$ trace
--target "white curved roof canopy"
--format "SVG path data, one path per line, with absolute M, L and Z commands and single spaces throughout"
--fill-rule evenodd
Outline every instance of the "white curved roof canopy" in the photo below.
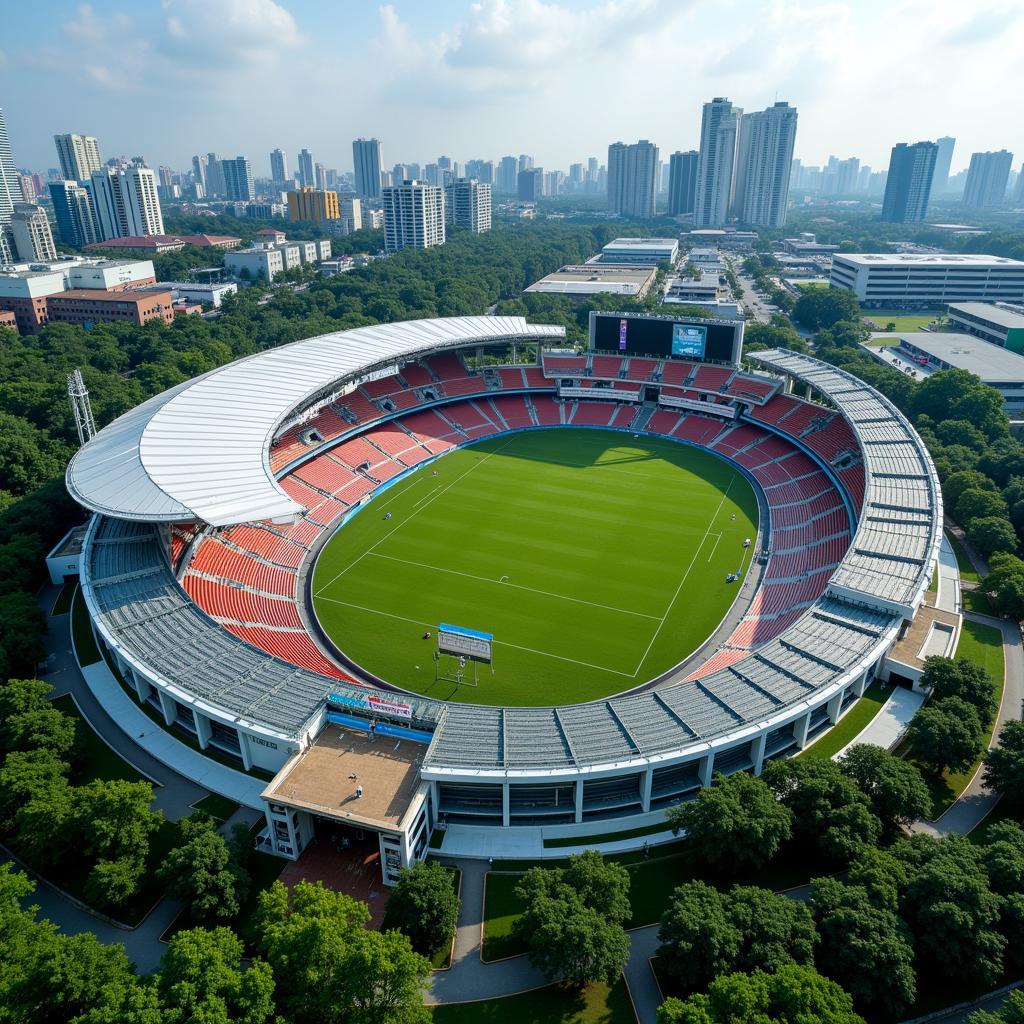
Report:
M 217 527 L 263 519 L 294 517 L 305 510 L 275 482 L 268 460 L 269 444 L 287 417 L 332 387 L 390 361 L 407 361 L 447 348 L 544 338 L 563 339 L 564 327 L 528 324 L 522 316 L 476 316 L 420 320 L 358 328 L 308 339 L 246 357 L 158 395 L 113 421 L 73 457 L 65 474 L 69 492 L 83 506 L 111 517 L 150 522 L 198 519 Z

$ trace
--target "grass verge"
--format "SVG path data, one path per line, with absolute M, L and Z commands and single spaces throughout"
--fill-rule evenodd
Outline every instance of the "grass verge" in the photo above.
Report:
M 76 754 L 70 780 L 73 785 L 84 785 L 98 779 L 107 781 L 120 780 L 132 782 L 152 782 L 121 757 L 95 732 L 90 724 L 82 715 L 70 694 L 66 694 L 51 701 L 52 706 L 77 721 L 76 738 Z
M 78 587 L 78 583 L 77 579 L 69 579 L 64 583 L 55 600 L 51 613 L 52 617 L 67 614 L 71 609 L 73 599 Z
M 797 755 L 798 758 L 830 758 L 849 743 L 866 727 L 885 704 L 892 692 L 892 687 L 876 680 L 868 688 L 857 702 L 835 726 Z
M 477 1002 L 431 1006 L 432 1024 L 522 1024 L 527 1021 L 533 1024 L 636 1024 L 636 1015 L 624 981 L 621 977 L 612 987 L 598 982 L 579 989 L 563 985 L 555 985 L 508 997 Z
M 657 834 L 667 831 L 666 823 L 662 821 L 655 824 L 627 830 L 590 835 L 552 838 L 543 840 L 544 848 L 560 848 L 582 846 L 590 846 L 595 844 L 619 841 Z
M 197 810 L 203 811 L 219 822 L 227 821 L 241 806 L 236 802 L 219 794 L 212 793 L 192 805 Z
M 71 627 L 79 662 L 82 667 L 87 667 L 100 661 L 100 653 L 93 635 L 86 605 L 80 590 L 76 589 L 73 599 L 71 613 Z
M 979 575 L 975 570 L 971 561 L 963 545 L 955 534 L 947 531 L 946 535 L 950 543 L 956 559 L 961 579 L 965 581 L 977 583 L 980 579 Z

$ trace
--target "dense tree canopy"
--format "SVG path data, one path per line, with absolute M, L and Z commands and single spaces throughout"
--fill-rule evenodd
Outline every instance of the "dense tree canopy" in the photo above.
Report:
M 429 956 L 450 943 L 454 934 L 458 915 L 459 900 L 454 888 L 452 871 L 435 861 L 419 861 L 411 867 L 403 870 L 388 899 L 385 926 L 397 928 L 407 935 L 416 951 Z
M 865 744 L 857 744 L 847 751 L 839 763 L 841 771 L 855 782 L 858 787 L 867 797 L 872 811 L 891 833 L 898 827 L 908 825 L 931 812 L 931 798 L 921 773 L 913 764 L 881 747 Z
M 986 754 L 984 761 L 984 782 L 987 789 L 1002 794 L 1002 798 L 1016 808 L 1024 807 L 1024 722 L 1013 720 L 1004 723 L 999 734 L 997 745 Z
M 792 310 L 794 318 L 806 327 L 812 330 L 828 328 L 841 321 L 857 321 L 861 313 L 853 292 L 845 288 L 828 288 L 803 288 Z

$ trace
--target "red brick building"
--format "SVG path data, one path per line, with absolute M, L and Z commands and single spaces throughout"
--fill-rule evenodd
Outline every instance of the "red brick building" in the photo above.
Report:
M 80 324 L 100 322 L 131 322 L 140 325 L 154 319 L 160 319 L 169 324 L 174 320 L 172 293 L 168 291 L 138 291 L 102 292 L 94 290 L 74 289 L 53 294 L 47 298 L 49 321 Z

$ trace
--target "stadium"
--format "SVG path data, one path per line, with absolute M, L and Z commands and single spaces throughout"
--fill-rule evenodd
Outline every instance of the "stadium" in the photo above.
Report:
M 765 759 L 793 755 L 838 721 L 875 677 L 896 677 L 886 657 L 913 621 L 932 579 L 943 524 L 936 471 L 921 439 L 890 401 L 852 375 L 808 356 L 780 350 L 751 352 L 743 369 L 741 322 L 592 312 L 587 352 L 566 349 L 563 329 L 509 316 L 449 318 L 377 325 L 311 338 L 249 356 L 164 392 L 117 419 L 85 444 L 67 468 L 67 489 L 91 515 L 81 557 L 81 587 L 97 642 L 135 699 L 160 714 L 170 730 L 241 771 L 275 773 L 262 792 L 264 848 L 293 860 L 325 829 L 377 834 L 384 881 L 425 853 L 441 828 L 445 853 L 551 857 L 572 844 L 637 846 L 656 836 L 664 810 L 709 784 L 714 772 L 760 771 Z

